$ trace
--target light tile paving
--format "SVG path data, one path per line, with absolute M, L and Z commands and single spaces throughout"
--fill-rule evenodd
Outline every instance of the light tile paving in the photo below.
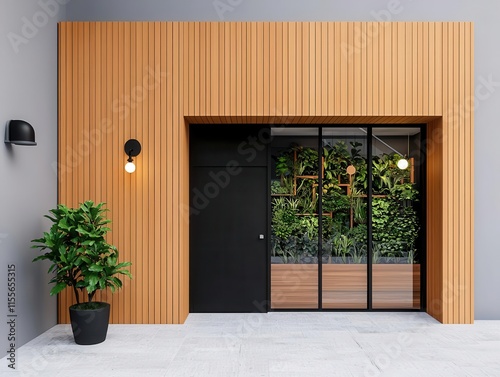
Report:
M 93 346 L 77 346 L 73 341 L 70 327 L 64 324 L 56 326 L 19 349 L 17 354 L 19 371 L 13 374 L 8 373 L 6 358 L 0 360 L 0 376 L 8 375 L 64 377 L 129 376 L 162 377 L 294 377 L 312 376 L 324 377 L 473 377 L 500 376 L 500 321 L 478 321 L 473 325 L 442 325 L 424 313 L 348 313 L 341 312 L 301 313 L 240 314 L 191 314 L 184 325 L 110 325 L 106 342 Z

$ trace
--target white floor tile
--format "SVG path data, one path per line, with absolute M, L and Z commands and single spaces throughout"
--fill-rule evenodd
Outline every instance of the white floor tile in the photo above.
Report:
M 18 364 L 25 376 L 120 377 L 136 376 L 155 377 L 301 377 L 305 376 L 352 377 L 494 377 L 500 377 L 500 321 L 477 321 L 473 326 L 442 325 L 424 313 L 274 313 L 264 314 L 191 314 L 184 325 L 110 325 L 107 339 L 104 343 L 93 346 L 79 346 L 74 343 L 69 325 L 57 325 L 18 350 Z M 7 375 L 6 358 L 0 360 L 0 376 Z

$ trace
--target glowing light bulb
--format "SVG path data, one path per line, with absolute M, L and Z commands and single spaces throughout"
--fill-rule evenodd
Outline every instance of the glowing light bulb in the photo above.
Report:
M 404 170 L 408 168 L 409 164 L 407 159 L 403 158 L 397 162 L 398 169 Z
M 125 168 L 126 172 L 131 173 L 135 172 L 136 168 L 135 163 L 134 165 L 133 161 L 128 161 L 126 165 L 125 164 Z

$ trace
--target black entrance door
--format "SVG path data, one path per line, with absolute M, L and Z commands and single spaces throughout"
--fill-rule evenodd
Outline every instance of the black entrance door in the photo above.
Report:
M 255 149 L 253 153 L 242 153 L 242 143 L 258 131 L 252 128 L 229 132 L 208 126 L 198 129 L 194 125 L 191 131 L 191 184 L 190 249 L 190 312 L 245 312 L 266 311 L 267 293 L 267 167 L 265 149 Z

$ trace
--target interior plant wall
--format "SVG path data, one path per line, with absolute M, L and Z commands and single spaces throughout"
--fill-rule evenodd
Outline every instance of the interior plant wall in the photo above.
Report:
M 404 156 L 395 152 L 376 154 L 368 160 L 366 136 L 354 136 L 359 128 L 335 128 L 344 136 L 324 138 L 320 149 L 301 144 L 301 137 L 283 137 L 271 146 L 273 165 L 271 189 L 271 309 L 321 308 L 326 309 L 421 309 L 420 263 L 424 258 L 421 229 L 419 183 L 415 180 L 416 170 L 422 169 L 420 151 L 415 150 L 407 168 L 401 169 L 397 164 Z M 297 279 L 305 280 L 308 273 L 321 275 L 313 278 L 322 281 L 316 289 L 308 291 L 298 288 Z M 367 269 L 371 270 L 373 277 L 369 279 Z M 368 218 L 369 207 L 372 214 L 370 222 Z M 318 266 L 321 257 L 321 274 Z M 370 189 L 368 179 L 372 177 Z
M 134 278 L 113 300 L 113 323 L 183 323 L 189 311 L 188 176 L 188 145 L 189 123 L 266 123 L 274 124 L 307 123 L 348 124 L 427 123 L 428 171 L 427 188 L 428 282 L 427 311 L 444 323 L 471 323 L 473 319 L 473 114 L 473 27 L 468 22 L 406 23 L 345 22 L 68 22 L 59 25 L 59 201 L 70 206 L 87 199 L 107 202 L 113 217 L 112 242 L 133 265 Z M 143 146 L 134 176 L 125 175 L 123 144 L 130 137 L 138 138 Z M 59 321 L 66 322 L 65 308 L 72 302 L 68 293 L 59 298 Z

